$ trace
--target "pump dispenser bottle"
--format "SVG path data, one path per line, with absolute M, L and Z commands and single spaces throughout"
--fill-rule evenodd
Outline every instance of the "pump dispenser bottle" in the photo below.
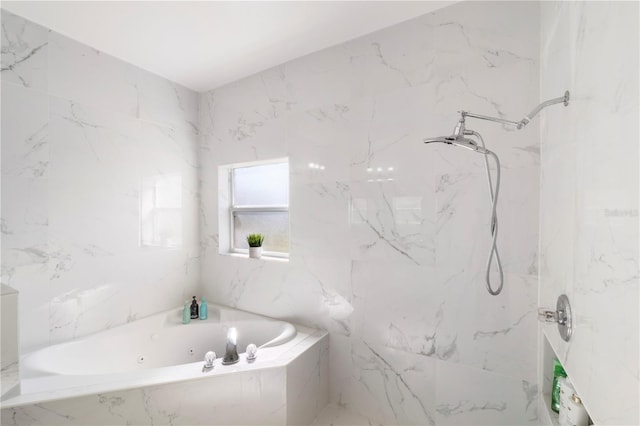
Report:
M 199 317 L 199 309 L 198 304 L 196 298 L 196 296 L 193 296 L 193 299 L 191 303 L 190 310 L 190 318 L 193 319 L 198 319 Z
M 554 376 L 552 386 L 552 402 L 551 407 L 554 412 L 558 413 L 560 406 L 560 378 L 567 377 L 567 375 L 563 367 L 556 357 L 554 360 Z
M 190 323 L 191 318 L 190 311 L 190 307 L 188 299 L 185 303 L 183 310 L 183 316 L 182 320 L 183 324 L 187 324 Z
M 208 316 L 208 306 L 205 299 L 203 298 L 202 298 L 200 306 L 200 320 L 206 320 Z

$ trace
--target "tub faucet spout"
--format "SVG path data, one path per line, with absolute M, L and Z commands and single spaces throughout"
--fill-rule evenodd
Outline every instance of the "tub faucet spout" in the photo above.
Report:
M 227 336 L 226 348 L 226 352 L 222 362 L 223 365 L 228 365 L 237 363 L 239 360 L 239 356 L 237 352 L 237 331 L 235 327 L 231 327 L 228 331 Z

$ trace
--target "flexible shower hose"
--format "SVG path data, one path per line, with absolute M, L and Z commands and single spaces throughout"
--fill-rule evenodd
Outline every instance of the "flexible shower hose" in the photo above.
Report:
M 498 156 L 491 151 L 487 150 L 483 138 L 478 132 L 471 130 L 467 130 L 467 132 L 478 138 L 482 146 L 487 152 L 484 156 L 485 166 L 490 197 L 492 205 L 491 222 L 491 233 L 492 237 L 491 246 L 487 262 L 485 279 L 487 291 L 494 296 L 500 294 L 502 290 L 504 282 L 504 277 L 503 270 L 497 246 L 498 224 L 497 215 L 497 206 L 501 175 L 500 162 Z M 496 262 L 499 273 L 499 284 L 496 290 L 493 290 L 491 283 L 491 267 L 494 257 Z M 496 164 L 495 194 L 488 159 L 488 154 L 492 157 Z

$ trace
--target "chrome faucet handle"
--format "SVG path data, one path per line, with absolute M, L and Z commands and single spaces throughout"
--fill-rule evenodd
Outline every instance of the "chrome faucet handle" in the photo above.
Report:
M 572 312 L 568 297 L 564 294 L 559 296 L 557 302 L 555 311 L 549 308 L 538 308 L 538 320 L 547 323 L 557 323 L 559 332 L 563 340 L 569 341 L 572 335 L 573 328 L 572 317 Z
M 205 354 L 204 361 L 203 372 L 206 372 L 212 369 L 213 369 L 216 356 L 215 352 L 211 351 L 209 351 Z
M 256 359 L 257 355 L 257 346 L 254 344 L 249 344 L 246 349 L 246 359 L 248 362 L 252 362 Z

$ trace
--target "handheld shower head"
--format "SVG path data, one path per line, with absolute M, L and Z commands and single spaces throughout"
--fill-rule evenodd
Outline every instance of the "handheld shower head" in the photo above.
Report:
M 428 138 L 423 140 L 424 143 L 443 143 L 458 146 L 464 148 L 483 154 L 488 154 L 490 151 L 483 147 L 477 145 L 477 144 L 474 140 L 466 138 L 459 136 L 451 135 L 453 136 L 445 136 L 433 138 Z
M 485 146 L 482 136 L 476 131 L 464 129 L 464 115 L 456 127 L 453 135 L 422 139 L 424 143 L 442 143 L 462 147 L 479 153 L 484 154 L 485 169 L 487 174 L 487 178 L 492 206 L 491 225 L 492 243 L 487 263 L 485 278 L 486 288 L 491 295 L 497 295 L 502 291 L 504 280 L 502 265 L 498 252 L 497 243 L 498 223 L 496 211 L 500 184 L 500 162 L 498 156 L 493 152 L 485 148 Z M 490 271 L 494 258 L 497 265 L 499 276 L 499 284 L 496 290 L 492 289 Z M 488 159 L 489 156 L 493 158 L 496 164 L 496 170 L 495 193 L 492 182 Z M 476 141 L 464 137 L 465 134 L 475 136 L 481 142 L 482 146 L 478 146 Z

